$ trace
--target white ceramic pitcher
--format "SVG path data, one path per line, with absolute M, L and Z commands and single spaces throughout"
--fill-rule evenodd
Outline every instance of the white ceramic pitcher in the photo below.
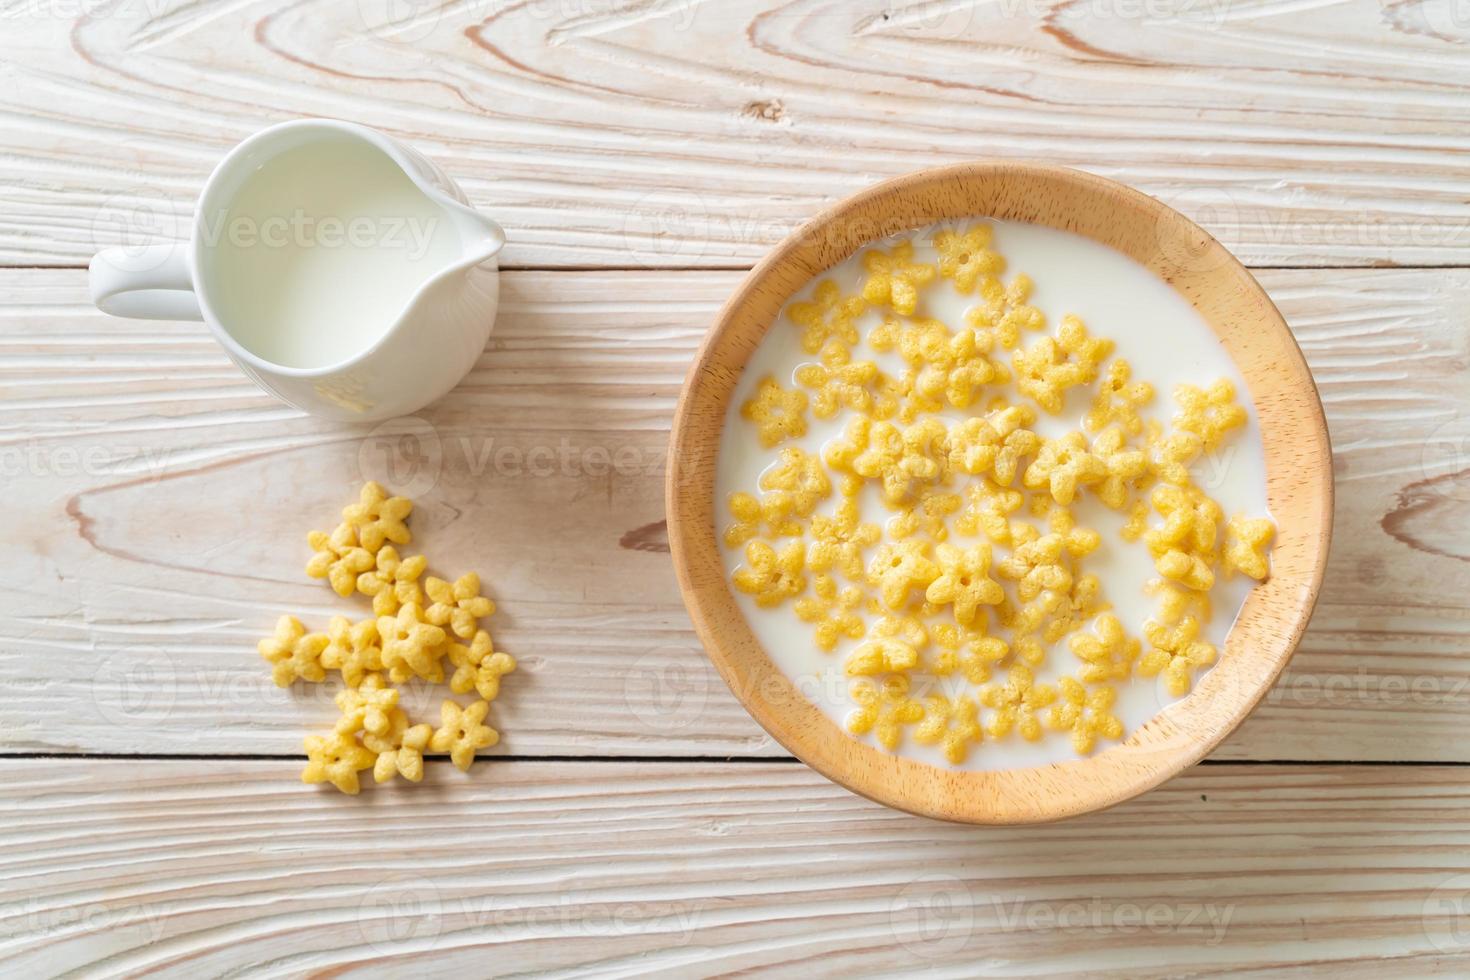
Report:
M 90 265 L 92 301 L 105 313 L 133 318 L 202 320 L 240 368 L 263 388 L 289 404 L 321 416 L 348 421 L 375 421 L 413 412 L 451 390 L 473 366 L 492 328 L 498 303 L 498 272 L 494 258 L 506 242 L 501 227 L 470 207 L 464 194 L 438 167 L 413 150 L 376 131 L 355 124 L 326 120 L 300 120 L 273 126 L 244 141 L 221 162 L 205 185 L 193 222 L 190 242 L 152 245 L 142 249 L 112 248 L 99 252 Z M 421 192 L 457 249 L 441 267 L 431 268 L 386 331 L 333 362 L 290 367 L 253 352 L 222 287 L 212 284 L 205 270 L 210 248 L 217 247 L 219 230 L 209 222 L 227 212 L 247 179 L 281 155 L 318 140 L 359 140 L 391 161 Z

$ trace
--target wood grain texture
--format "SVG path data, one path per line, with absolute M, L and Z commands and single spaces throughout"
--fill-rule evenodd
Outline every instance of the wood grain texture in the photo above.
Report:
M 675 398 L 695 347 L 739 273 L 506 273 L 503 310 L 489 346 L 465 384 L 413 424 L 375 434 L 305 418 L 257 393 L 198 326 L 109 320 L 89 308 L 80 270 L 0 271 L 0 457 L 8 506 L 0 523 L 0 670 L 7 679 L 0 747 L 9 752 L 299 753 L 301 736 L 334 717 L 328 696 L 315 690 L 277 691 L 252 649 L 254 639 L 285 609 L 318 624 L 345 604 L 302 574 L 305 529 L 329 521 L 365 474 L 379 476 L 419 497 L 415 526 L 426 551 L 451 573 L 477 567 L 502 608 L 493 622 L 498 641 L 523 664 L 495 706 L 507 753 L 688 756 L 778 754 L 708 666 L 678 597 L 662 522 L 662 460 Z M 1287 673 L 1217 758 L 1466 760 L 1470 697 L 1465 596 L 1470 592 L 1470 394 L 1463 377 L 1470 354 L 1470 271 L 1281 271 L 1259 275 L 1299 338 L 1324 397 L 1338 468 L 1337 538 L 1315 618 Z
M 1117 0 L 920 0 L 718 0 L 510 0 L 495 3 L 283 0 L 246 4 L 3 0 L 0 16 L 0 263 L 81 265 L 99 246 L 183 236 L 194 198 L 211 167 L 233 143 L 269 123 L 305 115 L 342 117 L 382 128 L 431 154 L 511 233 L 508 266 L 746 266 L 817 209 L 881 178 L 940 164 L 993 156 L 1078 166 L 1138 186 L 1199 221 L 1249 264 L 1307 265 L 1464 264 L 1470 224 L 1464 156 L 1470 145 L 1469 21 L 1454 3 L 1358 0 L 1185 0 L 1148 4 Z
M 1206 766 L 1114 811 L 1045 828 L 976 829 L 913 818 L 854 797 L 800 765 L 495 762 L 464 778 L 443 762 L 430 763 L 424 785 L 349 798 L 299 785 L 289 762 L 185 763 L 76 760 L 3 764 L 0 947 L 9 974 L 221 976 L 253 964 L 260 975 L 465 977 L 543 971 L 556 976 L 690 976 L 763 971 L 864 974 L 924 971 L 933 976 L 1213 976 L 1232 971 L 1353 977 L 1464 975 L 1470 947 L 1462 927 L 1470 886 L 1470 775 L 1462 768 Z

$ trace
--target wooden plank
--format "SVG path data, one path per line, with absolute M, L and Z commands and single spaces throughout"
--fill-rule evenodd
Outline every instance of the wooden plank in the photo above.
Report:
M 462 179 L 474 201 L 505 222 L 514 240 L 505 261 L 518 266 L 692 267 L 746 265 L 821 206 L 881 178 L 936 164 L 983 157 L 1048 160 L 1116 177 L 1169 201 L 1254 264 L 1463 264 L 1470 233 L 1465 154 L 1470 148 L 1470 62 L 1462 56 L 1470 27 L 1453 5 L 1340 0 L 1082 4 L 1055 0 L 979 4 L 961 0 L 697 0 L 393 4 L 386 0 L 199 4 L 176 0 L 112 4 L 0 1 L 0 188 L 0 263 L 82 264 L 98 246 L 182 235 L 202 181 L 225 150 L 263 125 L 306 114 L 354 119 L 409 139 Z
M 544 971 L 555 976 L 707 975 L 743 970 L 840 972 L 1135 977 L 1259 970 L 1289 976 L 1331 969 L 1334 976 L 1463 975 L 1470 950 L 1462 928 L 1470 884 L 1470 776 L 1461 768 L 1206 766 L 1112 812 L 1041 828 L 979 829 L 907 817 L 851 795 L 801 766 L 785 764 L 491 763 L 465 778 L 444 763 L 430 763 L 424 785 L 370 790 L 355 799 L 299 785 L 291 762 L 71 761 L 4 763 L 0 863 L 7 886 L 0 918 L 0 952 L 12 974 L 219 976 L 253 965 L 279 975 L 380 975 L 385 970 L 439 977 Z
M 491 343 L 465 384 L 417 419 L 382 429 L 328 425 L 278 406 L 252 388 L 197 326 L 108 320 L 88 308 L 80 270 L 0 271 L 0 455 L 6 495 L 0 587 L 0 668 L 8 682 L 1 746 L 7 752 L 297 754 L 301 736 L 333 718 L 328 692 L 274 689 L 251 647 L 281 611 L 295 611 L 315 625 L 349 605 L 302 574 L 305 529 L 328 522 L 364 476 L 378 476 L 418 496 L 417 540 L 445 572 L 479 568 L 502 608 L 493 621 L 499 643 L 523 663 L 496 707 L 507 753 L 683 756 L 780 754 L 723 687 L 694 640 L 677 593 L 662 531 L 662 450 L 679 383 L 706 324 L 739 277 L 731 272 L 512 273 L 504 276 L 505 306 Z M 1335 550 L 1315 620 L 1287 676 L 1219 756 L 1234 759 L 1468 760 L 1470 553 L 1470 391 L 1465 384 L 1470 271 L 1430 271 L 1272 271 L 1261 276 L 1299 335 L 1326 399 L 1340 479 Z

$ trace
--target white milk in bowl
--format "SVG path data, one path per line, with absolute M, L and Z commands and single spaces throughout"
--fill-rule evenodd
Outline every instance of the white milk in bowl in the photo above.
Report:
M 205 216 L 200 233 L 206 235 L 201 272 L 225 330 L 254 355 L 280 366 L 305 369 L 335 366 L 373 347 L 399 318 L 419 288 L 461 258 L 460 232 L 394 161 L 366 141 L 345 136 L 316 139 L 274 156 L 242 181 L 224 213 Z
M 1178 699 L 1159 667 L 1188 665 L 1209 644 L 1219 651 L 1254 580 L 1220 572 L 1189 608 L 1198 634 L 1148 634 L 1160 615 L 1155 547 L 1167 522 L 1151 494 L 1165 482 L 1152 460 L 1176 426 L 1175 386 L 1231 383 L 1245 420 L 1185 464 L 1193 487 L 1221 508 L 1214 548 L 1223 549 L 1227 520 L 1237 514 L 1264 522 L 1267 515 L 1264 453 L 1250 393 L 1213 331 L 1178 293 L 1130 258 L 1076 234 L 1024 223 L 981 220 L 948 223 L 872 245 L 807 284 L 787 305 L 754 352 L 735 389 L 722 434 L 716 481 L 716 532 L 722 536 L 738 522 L 729 505 L 732 495 L 770 493 L 760 482 L 786 465 L 781 453 L 793 446 L 830 476 L 831 491 L 773 524 L 764 515 L 721 543 L 731 579 L 754 566 L 747 550 L 753 540 L 783 556 L 799 541 L 809 550 L 821 533 L 840 545 L 766 593 L 731 588 L 755 635 L 778 667 L 835 722 L 869 745 L 899 733 L 893 751 L 940 766 L 989 770 L 1035 766 L 1077 757 L 1077 719 L 1115 717 L 1085 750 L 1101 753 Z M 1084 424 L 1112 362 L 1129 361 L 1133 382 L 1151 382 L 1155 395 L 1137 407 L 1126 446 L 1151 460 L 1118 506 L 1104 503 L 1103 482 L 1081 486 L 1069 508 L 1077 528 L 1098 532 L 1096 550 L 1061 560 L 1073 583 L 1094 575 L 1101 590 L 1062 635 L 1023 647 L 999 610 L 1026 605 L 1018 563 L 1031 558 L 1010 541 L 962 520 L 966 510 L 935 509 L 915 533 L 886 495 L 884 475 L 900 469 L 914 497 L 959 495 L 964 503 L 1000 499 L 988 470 L 965 471 L 944 446 L 959 426 L 994 411 L 994 398 L 1035 411 L 1028 428 L 1038 442 L 1077 433 L 1094 454 L 1109 423 Z M 907 538 L 923 538 L 920 557 L 937 566 L 938 548 L 991 549 L 990 572 L 1005 598 L 989 595 L 969 630 L 1008 642 L 1006 653 L 966 672 L 935 638 L 953 634 L 960 607 L 927 597 L 922 579 L 897 611 L 886 599 L 880 550 Z M 932 401 L 908 419 L 889 418 L 900 431 L 917 421 L 947 433 L 910 447 L 894 439 L 877 447 L 863 468 L 832 450 L 854 444 L 849 425 L 924 369 L 957 362 L 947 346 L 973 329 L 999 372 L 972 395 L 968 381 L 958 389 L 931 388 Z M 817 284 L 830 281 L 844 300 L 862 297 L 874 270 L 863 267 L 864 254 L 910 242 L 912 265 L 935 267 L 911 313 L 895 312 L 898 294 L 883 287 L 863 301 L 849 331 L 826 331 L 821 354 L 803 347 L 803 329 L 788 316 L 794 304 L 818 301 Z M 971 312 L 1000 301 L 977 286 L 962 291 L 940 268 L 936 234 L 988 225 L 1004 268 L 981 272 L 1000 293 L 1022 273 L 1034 283 L 1028 297 L 1002 300 L 1027 311 L 1018 341 L 970 319 Z M 1049 411 L 1014 382 L 1025 366 L 1018 356 L 1047 336 L 1060 340 L 1067 315 L 1080 318 L 1089 336 L 1115 342 L 1096 366 L 1096 380 L 1068 389 L 1058 411 Z M 1098 636 L 1103 613 L 1115 615 L 1135 650 L 1128 669 L 1098 683 L 1070 645 L 1078 636 Z M 742 414 L 769 378 L 796 404 L 804 394 L 803 434 L 763 445 L 757 424 Z M 1051 516 L 1028 512 L 1038 497 L 1049 506 L 1050 484 L 1026 490 L 1026 506 L 1005 515 L 1039 537 L 1052 533 Z M 873 702 L 872 692 L 894 676 L 906 677 L 907 693 L 894 703 Z M 1019 492 L 1039 452 L 1033 445 L 1006 486 Z M 826 621 L 839 637 L 831 651 L 820 649 L 814 631 Z M 863 532 L 838 520 L 845 499 L 854 501 Z M 819 417 L 817 379 L 839 377 Z M 1045 733 L 1034 741 L 1020 735 L 1027 714 Z M 1028 694 L 1011 683 L 1017 665 L 1030 674 Z M 955 248 L 949 257 L 964 265 L 979 250 Z M 983 575 L 972 570 L 950 576 L 964 586 Z M 828 358 L 832 336 L 844 335 L 839 358 Z M 1157 532 L 1150 538 L 1124 537 L 1131 526 Z M 1202 662 L 1184 675 L 1194 684 L 1209 666 Z M 908 623 L 883 635 L 878 624 L 897 619 Z M 822 575 L 837 588 L 817 593 Z M 877 380 L 857 367 L 876 364 Z M 1081 602 L 1080 588 L 1062 602 Z M 1069 347 L 1058 359 L 1078 360 Z

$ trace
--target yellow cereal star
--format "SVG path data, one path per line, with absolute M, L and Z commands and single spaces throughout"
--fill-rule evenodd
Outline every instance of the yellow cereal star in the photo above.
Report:
M 980 606 L 999 604 L 1004 597 L 1004 590 L 989 574 L 992 555 L 990 546 L 984 542 L 968 548 L 961 548 L 948 544 L 940 544 L 934 553 L 941 574 L 928 585 L 925 595 L 928 602 L 935 605 L 951 605 L 956 621 L 967 627 L 974 622 Z
M 839 286 L 830 279 L 821 281 L 815 288 L 812 300 L 792 303 L 786 315 L 791 322 L 802 329 L 802 347 L 808 354 L 816 354 L 831 340 L 838 340 L 845 348 L 858 344 L 858 333 L 854 322 L 866 310 L 866 304 L 861 297 L 843 297 Z
M 996 571 L 1001 577 L 1018 582 L 1017 593 L 1023 602 L 1035 599 L 1042 591 L 1065 592 L 1071 590 L 1073 578 L 1063 559 L 1068 541 L 1060 534 L 1052 533 L 1018 545 L 1009 556 L 997 564 Z
M 1030 489 L 1047 488 L 1057 504 L 1068 505 L 1074 500 L 1079 487 L 1091 487 L 1109 475 L 1106 461 L 1090 452 L 1082 433 L 1073 431 L 1060 438 L 1043 440 L 1035 460 L 1027 468 L 1023 476 L 1023 484 Z
M 258 641 L 258 649 L 262 657 L 272 665 L 272 680 L 280 687 L 288 687 L 297 679 L 318 683 L 325 679 L 325 669 L 322 663 L 322 655 L 330 640 L 325 634 L 307 632 L 299 620 L 291 616 L 282 616 L 278 620 L 273 636 Z
M 952 622 L 927 624 L 930 639 L 938 649 L 928 668 L 935 676 L 948 677 L 958 671 L 973 684 L 980 685 L 990 680 L 992 668 L 1001 662 L 1010 651 L 1005 641 L 974 629 L 960 626 Z
M 423 603 L 423 593 L 418 581 L 426 568 L 426 559 L 421 555 L 403 559 L 392 545 L 384 545 L 375 555 L 375 567 L 359 575 L 356 584 L 358 591 L 372 598 L 375 616 L 394 615 L 403 603 L 412 602 Z
M 742 417 L 756 424 L 758 439 L 765 448 L 773 448 L 784 440 L 801 437 L 808 430 L 804 414 L 808 404 L 808 396 L 798 389 L 786 390 L 770 375 L 759 381 L 755 395 L 741 406 Z
M 756 604 L 763 608 L 775 607 L 803 592 L 806 588 L 805 563 L 805 545 L 799 540 L 786 544 L 779 553 L 765 541 L 755 540 L 746 545 L 745 564 L 735 570 L 731 579 L 738 590 L 755 597 Z
M 877 249 L 868 252 L 863 256 L 862 265 L 868 276 L 862 288 L 863 299 L 874 305 L 886 305 L 902 315 L 913 315 L 917 304 L 918 289 L 932 281 L 936 272 L 934 266 L 913 262 L 913 243 L 905 241 L 897 244 L 887 253 Z
M 364 730 L 375 735 L 381 735 L 389 729 L 391 710 L 398 705 L 399 691 L 395 688 L 384 686 L 381 676 L 374 674 L 367 677 L 359 688 L 340 691 L 334 699 L 342 715 L 336 727 L 338 734 L 349 735 Z
M 357 772 L 373 767 L 377 757 L 351 736 L 335 733 L 325 736 L 309 736 L 303 741 L 309 760 L 301 775 L 302 782 L 310 784 L 330 782 L 340 791 L 355 796 L 361 791 Z
M 1116 740 L 1122 737 L 1123 729 L 1121 722 L 1112 712 L 1117 692 L 1110 686 L 1098 687 L 1089 692 L 1083 684 L 1071 677 L 1063 677 L 1058 683 L 1060 702 L 1051 708 L 1047 721 L 1048 727 L 1058 731 L 1070 731 L 1073 748 L 1080 755 L 1088 755 L 1093 751 L 1099 738 Z
M 1006 683 L 987 685 L 981 689 L 979 697 L 982 704 L 993 711 L 985 730 L 992 738 L 1003 738 L 1015 729 L 1026 741 L 1036 741 L 1042 736 L 1042 724 L 1035 714 L 1057 701 L 1057 690 L 1049 684 L 1036 684 L 1031 670 L 1023 664 L 1015 664 L 1010 669 Z
M 992 230 L 988 225 L 976 224 L 962 233 L 946 229 L 937 233 L 934 238 L 934 244 L 939 254 L 938 267 L 941 276 L 952 281 L 957 292 L 970 293 L 981 278 L 998 276 L 1005 268 L 1004 258 L 989 248 L 992 241 Z
M 448 626 L 456 636 L 467 639 L 475 635 L 479 619 L 493 614 L 496 608 L 493 601 L 480 595 L 481 583 L 477 573 L 469 572 L 452 583 L 431 576 L 426 579 L 424 588 L 432 602 L 424 612 L 424 620 L 437 626 Z
M 831 496 L 831 482 L 823 467 L 819 458 L 796 447 L 784 447 L 780 453 L 778 463 L 762 474 L 759 480 L 759 487 L 767 492 L 765 498 L 782 513 L 802 517 L 810 516 L 819 503 Z
M 1089 383 L 1096 378 L 1100 362 L 1112 351 L 1113 341 L 1090 337 L 1081 321 L 1073 316 L 1066 316 L 1056 338 L 1042 336 L 1029 347 L 1018 351 L 1012 357 L 1016 387 L 1052 414 L 1061 412 L 1066 391 L 1074 387 Z
M 923 532 L 936 542 L 944 542 L 948 536 L 947 518 L 961 509 L 965 500 L 960 494 L 945 492 L 929 485 L 919 491 L 918 499 L 908 506 L 901 507 L 888 523 L 888 531 L 891 538 L 897 540 Z
M 494 747 L 499 741 L 499 733 L 484 723 L 489 709 L 489 702 L 482 700 L 476 701 L 464 708 L 452 700 L 445 700 L 441 706 L 441 726 L 433 732 L 429 744 L 434 752 L 449 752 L 453 765 L 466 772 L 473 762 L 476 751 L 481 748 Z
M 515 671 L 517 664 L 514 658 L 502 651 L 495 651 L 490 633 L 480 629 L 468 646 L 451 641 L 448 647 L 448 659 L 456 669 L 450 680 L 450 690 L 457 694 L 465 694 L 474 689 L 484 701 L 493 702 L 498 697 L 502 676 Z
M 1020 491 L 1001 486 L 988 480 L 981 480 L 966 487 L 964 508 L 956 519 L 955 526 L 959 533 L 969 535 L 984 533 L 994 544 L 1011 545 L 1013 538 L 1011 516 L 1023 507 L 1024 497 Z
M 1152 505 L 1165 519 L 1163 525 L 1148 531 L 1144 536 L 1159 572 L 1166 577 L 1198 591 L 1206 591 L 1214 585 L 1213 565 L 1217 557 L 1218 528 L 1223 515 L 1218 504 L 1194 488 L 1185 489 L 1169 484 L 1160 484 L 1151 494 Z
M 816 626 L 814 640 L 819 649 L 830 653 L 842 638 L 859 639 L 866 633 L 866 624 L 860 612 L 864 604 L 864 596 L 858 588 L 851 586 L 840 588 L 829 575 L 818 575 L 813 583 L 813 595 L 803 597 L 795 602 L 794 611 L 801 620 Z
M 374 567 L 374 557 L 370 551 L 359 545 L 356 531 L 350 524 L 342 523 L 329 535 L 318 530 L 308 533 L 308 542 L 315 553 L 306 567 L 306 573 L 313 578 L 326 578 L 339 596 L 348 597 L 354 592 L 360 574 Z
M 998 279 L 988 278 L 980 281 L 978 291 L 981 302 L 966 312 L 966 321 L 978 332 L 986 336 L 997 346 L 1006 350 L 1014 350 L 1019 344 L 1023 331 L 1039 331 L 1045 328 L 1045 319 L 1040 310 L 1027 304 L 1033 285 L 1029 277 L 1023 274 L 1015 277 L 1008 286 L 1002 286 Z
M 833 353 L 824 354 L 825 363 L 812 363 L 801 365 L 795 372 L 796 382 L 813 391 L 812 412 L 819 419 L 832 419 L 843 409 L 866 414 L 873 413 L 876 402 L 873 390 L 888 380 L 875 363 L 870 361 L 851 361 L 850 356 L 843 348 Z
M 942 695 L 933 695 L 926 699 L 926 710 L 924 719 L 915 730 L 914 738 L 919 744 L 939 744 L 945 757 L 952 764 L 960 764 L 968 757 L 971 746 L 982 741 L 982 730 L 978 716 L 978 707 L 972 699 L 962 696 L 952 700 Z
M 911 592 L 917 590 L 922 593 L 940 573 L 939 567 L 928 556 L 929 543 L 922 539 L 908 539 L 882 545 L 869 566 L 868 575 L 870 583 L 878 587 L 884 603 L 891 609 L 899 609 L 907 604 Z
M 1135 382 L 1131 381 L 1132 365 L 1125 359 L 1119 358 L 1111 362 L 1094 398 L 1091 408 L 1084 418 L 1084 425 L 1089 432 L 1096 433 L 1115 423 L 1123 433 L 1130 436 L 1137 436 L 1143 431 L 1143 423 L 1138 410 L 1152 401 L 1155 393 L 1152 385 L 1143 381 Z
M 364 743 L 369 750 L 376 753 L 373 774 L 375 782 L 384 783 L 400 775 L 411 782 L 420 782 L 424 772 L 423 753 L 428 749 L 433 731 L 432 726 L 426 723 L 410 726 L 407 715 L 400 709 L 393 709 L 388 730 L 381 736 L 364 735 Z
M 1189 468 L 1204 452 L 1203 440 L 1193 432 L 1175 431 L 1164 437 L 1152 438 L 1149 446 L 1150 466 L 1156 476 L 1166 483 L 1181 487 L 1190 485 L 1191 479 Z
M 1174 391 L 1174 398 L 1182 410 L 1175 418 L 1175 429 L 1194 434 L 1200 438 L 1204 451 L 1210 451 L 1216 448 L 1227 433 L 1246 424 L 1247 414 L 1244 408 L 1235 403 L 1235 388 L 1228 379 L 1220 379 L 1204 390 L 1189 384 L 1178 385 Z
M 1085 683 L 1095 684 L 1128 679 L 1141 649 L 1140 640 L 1127 636 L 1118 617 L 1110 613 L 1099 616 L 1094 626 L 1095 633 L 1079 633 L 1070 639 L 1069 648 L 1082 663 L 1076 676 Z
M 728 526 L 722 536 L 727 547 L 738 547 L 761 535 L 763 526 L 769 537 L 800 536 L 803 532 L 801 523 L 792 516 L 791 508 L 796 500 L 790 496 L 767 494 L 759 499 L 747 493 L 735 492 L 730 495 L 728 505 L 735 522 Z
M 844 669 L 850 676 L 871 676 L 890 673 L 902 673 L 917 665 L 919 654 L 928 642 L 928 633 L 920 620 L 909 616 L 884 616 L 871 629 L 868 640 L 858 646 L 845 662 Z
M 826 573 L 835 569 L 855 582 L 863 578 L 863 551 L 880 540 L 881 531 L 877 525 L 860 521 L 860 507 L 855 500 L 846 499 L 839 504 L 832 516 L 814 515 L 811 522 L 812 541 L 807 550 L 806 565 L 813 573 Z
M 846 718 L 846 729 L 854 735 L 865 735 L 871 732 L 880 746 L 891 751 L 896 749 L 902 738 L 904 729 L 922 720 L 925 712 L 923 705 L 909 696 L 910 684 L 908 678 L 902 675 L 892 675 L 878 682 L 868 678 L 862 678 L 852 683 L 851 694 L 858 707 Z
M 354 624 L 344 616 L 334 616 L 328 623 L 328 643 L 322 654 L 321 662 L 327 669 L 339 671 L 348 688 L 357 688 L 369 674 L 383 669 L 376 618 L 370 618 Z
M 1188 616 L 1172 627 L 1157 623 L 1146 624 L 1143 632 L 1151 647 L 1138 662 L 1136 669 L 1140 676 L 1153 677 L 1163 674 L 1169 694 L 1178 697 L 1190 692 L 1194 670 L 1213 664 L 1216 658 L 1215 646 L 1198 639 L 1199 623 L 1194 617 Z
M 413 676 L 439 683 L 444 679 L 440 659 L 444 654 L 447 637 L 445 631 L 437 625 L 427 623 L 419 606 L 413 603 L 403 604 L 395 617 L 378 617 L 377 626 L 382 645 L 382 661 L 394 683 L 404 683 Z
M 1092 453 L 1104 462 L 1105 474 L 1091 490 L 1108 507 L 1121 511 L 1126 505 L 1133 491 L 1149 472 L 1149 463 L 1147 455 L 1144 451 L 1127 447 L 1123 430 L 1116 426 L 1110 426 L 1097 436 L 1092 445 Z
M 1265 552 L 1274 538 L 1275 526 L 1269 519 L 1249 519 L 1242 515 L 1236 515 L 1229 520 L 1226 529 L 1226 542 L 1221 563 L 1228 574 L 1237 570 L 1259 581 L 1264 581 L 1269 575 L 1269 560 Z
M 403 497 L 390 497 L 385 489 L 375 481 L 370 481 L 361 489 L 359 501 L 343 509 L 344 522 L 356 529 L 360 545 L 370 552 L 376 552 L 387 542 L 403 545 L 410 543 L 411 535 L 405 522 L 412 510 L 412 501 Z

